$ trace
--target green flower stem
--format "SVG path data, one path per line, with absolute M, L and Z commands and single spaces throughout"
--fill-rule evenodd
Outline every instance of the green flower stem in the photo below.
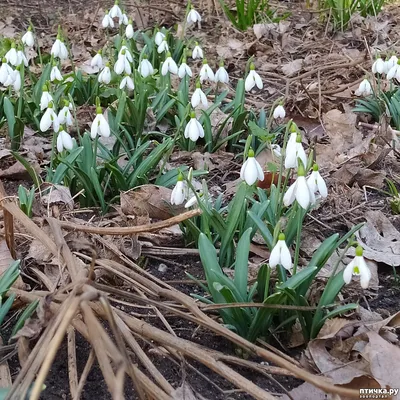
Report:
M 307 212 L 308 211 L 304 211 L 298 206 L 300 205 L 296 204 L 297 212 L 297 220 L 298 218 L 297 224 L 296 245 L 294 260 L 293 273 L 294 276 L 296 274 L 299 257 L 300 248 L 301 236 L 302 226 L 304 218 Z

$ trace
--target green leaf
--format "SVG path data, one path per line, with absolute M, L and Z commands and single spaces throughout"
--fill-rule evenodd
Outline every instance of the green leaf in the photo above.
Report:
M 1 326 L 3 322 L 5 317 L 11 308 L 16 296 L 14 293 L 11 293 L 7 300 L 0 308 L 0 326 Z
M 288 288 L 291 289 L 295 289 L 299 286 L 312 275 L 314 274 L 317 269 L 317 267 L 308 267 L 295 274 L 287 280 L 281 284 L 277 286 L 278 291 L 279 290 L 284 290 Z
M 27 171 L 33 182 L 36 188 L 39 188 L 42 183 L 42 179 L 41 179 L 40 175 L 37 175 L 36 171 L 29 162 L 18 153 L 13 151 L 11 151 L 11 153 L 17 161 L 19 161 L 24 167 Z
M 68 164 L 71 164 L 70 165 L 74 164 L 77 159 L 83 150 L 83 147 L 79 147 L 77 148 L 72 150 L 65 159 L 65 163 L 59 164 L 55 171 L 54 175 L 51 181 L 55 184 L 60 184 L 64 178 L 65 175 L 68 169 Z
M 250 245 L 250 236 L 253 229 L 249 228 L 245 232 L 240 239 L 238 243 L 237 248 L 235 266 L 234 283 L 236 287 L 241 294 L 243 298 L 247 298 L 248 274 L 248 269 Z
M 23 327 L 27 319 L 30 318 L 33 313 L 36 309 L 37 305 L 39 304 L 39 300 L 36 300 L 30 304 L 29 305 L 24 311 L 19 318 L 17 322 L 14 326 L 12 331 L 11 336 L 12 337 Z

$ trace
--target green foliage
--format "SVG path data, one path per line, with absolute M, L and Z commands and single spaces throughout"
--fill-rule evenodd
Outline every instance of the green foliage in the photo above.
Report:
M 338 235 L 334 235 L 323 242 L 306 267 L 282 282 L 273 283 L 271 268 L 266 263 L 260 267 L 256 283 L 248 288 L 248 262 L 250 244 L 251 228 L 246 230 L 239 241 L 236 250 L 236 259 L 234 265 L 234 279 L 228 278 L 221 267 L 216 250 L 205 234 L 201 234 L 199 238 L 199 250 L 207 281 L 207 290 L 212 299 L 194 294 L 194 297 L 210 304 L 227 304 L 226 308 L 219 309 L 220 314 L 226 326 L 245 338 L 254 342 L 257 338 L 268 336 L 273 330 L 284 326 L 288 329 L 297 320 L 301 323 L 305 340 L 314 339 L 326 320 L 356 308 L 356 304 L 335 305 L 335 300 L 344 283 L 342 271 L 331 277 L 316 308 L 311 307 L 307 299 L 308 289 L 320 270 L 339 245 L 355 231 L 358 227 L 339 241 Z M 241 307 L 228 307 L 236 303 L 251 303 Z M 251 306 L 252 302 L 263 303 L 264 306 Z
M 233 25 L 238 29 L 243 30 L 243 31 L 254 25 L 254 24 L 263 20 L 267 20 L 275 22 L 279 22 L 279 19 L 275 17 L 275 10 L 270 9 L 269 0 L 236 0 L 234 9 L 232 9 L 227 1 L 223 0 L 219 0 L 225 14 Z
M 33 216 L 32 215 L 32 210 L 35 194 L 35 187 L 33 187 L 29 190 L 28 190 L 21 185 L 20 185 L 18 189 L 18 195 L 19 203 L 21 210 L 29 217 Z
M 326 16 L 331 18 L 335 29 L 343 30 L 348 26 L 354 13 L 359 13 L 362 17 L 373 16 L 377 16 L 381 10 L 386 0 L 319 0 L 319 10 L 326 10 Z

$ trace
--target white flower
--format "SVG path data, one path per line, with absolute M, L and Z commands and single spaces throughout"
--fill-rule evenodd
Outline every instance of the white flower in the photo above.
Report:
M 281 153 L 281 149 L 280 145 L 276 144 L 271 144 L 271 150 L 272 150 L 274 155 L 279 158 L 283 155 Z
M 166 36 L 162 32 L 158 31 L 155 36 L 154 40 L 157 46 L 160 46 L 164 40 Z
M 106 28 L 111 27 L 109 28 L 114 28 L 114 22 L 110 15 L 106 13 L 103 18 L 102 21 L 102 27 L 106 29 Z
M 104 65 L 103 60 L 101 53 L 102 52 L 98 52 L 92 59 L 90 64 L 92 68 L 93 67 L 97 67 L 99 70 L 103 68 Z
M 214 73 L 210 67 L 209 66 L 206 60 L 204 60 L 203 63 L 202 67 L 199 74 L 200 78 L 200 82 L 203 83 L 203 81 L 207 80 L 211 82 L 213 82 L 215 81 L 215 77 Z
M 187 16 L 187 23 L 189 24 L 199 22 L 201 21 L 201 17 L 199 13 L 193 8 L 192 7 Z
M 14 83 L 15 79 L 15 71 L 12 69 L 11 68 L 10 72 L 7 77 L 5 82 L 3 83 L 5 87 L 9 87 L 10 86 Z
M 388 71 L 387 78 L 389 80 L 390 80 L 394 78 L 398 80 L 400 80 L 400 64 L 396 64 Z
M 171 195 L 171 199 L 170 201 L 172 205 L 180 205 L 185 201 L 186 195 L 186 188 L 185 183 L 183 180 L 183 176 L 179 173 L 177 183 L 173 190 L 172 191 Z
M 17 68 L 14 72 L 14 74 L 13 87 L 16 92 L 19 92 L 21 88 L 21 75 L 19 70 L 18 72 Z
M 15 47 L 15 43 L 13 43 L 11 48 L 10 49 L 5 55 L 5 57 L 8 63 L 14 66 L 17 66 L 18 64 L 18 56 L 17 51 Z
M 215 75 L 215 82 L 219 82 L 227 84 L 229 81 L 229 77 L 228 73 L 224 67 L 224 66 L 222 63 L 217 71 Z
M 270 268 L 275 268 L 278 264 L 283 266 L 286 270 L 290 270 L 292 267 L 292 262 L 290 252 L 288 247 L 285 241 L 285 234 L 281 233 L 276 244 L 272 250 L 270 256 L 269 262 Z
M 311 192 L 304 175 L 300 175 L 300 170 L 299 174 L 296 180 L 289 188 L 285 194 L 283 198 L 283 203 L 287 207 L 293 203 L 295 198 L 299 204 L 303 209 L 307 210 L 310 204 L 314 204 L 315 200 L 314 194 Z
M 184 207 L 187 208 L 189 208 L 194 205 L 197 204 L 198 200 L 196 196 L 194 194 L 193 196 L 189 198 L 189 200 L 185 203 Z
M 264 181 L 264 173 L 259 163 L 254 156 L 254 152 L 251 148 L 248 153 L 248 158 L 244 163 L 241 168 L 240 174 L 240 178 L 245 181 L 248 185 L 252 185 L 258 180 Z
M 369 79 L 364 79 L 360 84 L 358 89 L 354 93 L 358 96 L 369 96 L 372 92 L 372 88 L 370 82 L 367 80 Z
M 148 59 L 146 58 L 144 58 L 139 65 L 138 70 L 142 77 L 145 78 L 154 74 L 154 69 L 152 65 Z
M 391 68 L 395 66 L 397 64 L 398 60 L 398 58 L 394 55 L 392 55 L 389 60 L 385 61 L 385 74 L 387 74 Z
M 256 86 L 260 89 L 264 88 L 263 87 L 263 83 L 260 76 L 259 75 L 255 70 L 254 64 L 251 64 L 249 73 L 245 81 L 245 89 L 246 91 L 250 91 Z
M 58 65 L 54 65 L 51 70 L 50 77 L 51 82 L 54 82 L 52 81 L 56 80 L 61 82 L 63 79 L 60 71 L 57 66 Z
M 91 125 L 91 132 L 90 134 L 92 139 L 96 139 L 97 135 L 105 137 L 109 137 L 110 135 L 110 128 L 108 123 L 104 116 L 103 116 L 101 107 L 97 107 L 97 111 L 96 109 L 97 114 Z
M 47 131 L 53 125 L 53 129 L 56 134 L 59 130 L 59 123 L 58 118 L 52 107 L 52 103 L 50 103 L 49 106 L 43 115 L 40 121 L 40 130 L 43 132 Z
M 127 58 L 125 53 L 124 52 L 118 57 L 117 61 L 114 66 L 114 70 L 116 74 L 120 75 L 123 73 L 127 74 L 125 75 L 130 75 L 132 71 L 131 72 L 131 67 L 129 62 Z
M 296 142 L 291 141 L 289 140 L 286 148 L 285 167 L 286 169 L 293 168 L 298 168 L 298 158 L 302 161 L 304 167 L 308 166 L 307 165 L 307 157 L 301 141 L 301 135 L 297 135 Z
M 307 183 L 309 187 L 311 192 L 315 194 L 316 194 L 318 191 L 321 196 L 321 197 L 326 198 L 328 194 L 326 183 L 320 174 L 318 169 L 318 165 L 314 164 L 312 173 L 311 174 L 307 179 Z
M 47 90 L 43 90 L 41 97 L 40 103 L 40 107 L 41 111 L 48 108 L 51 101 L 52 102 L 53 100 L 52 95 Z
M 169 51 L 169 47 L 166 40 L 164 39 L 158 47 L 157 50 L 157 51 L 160 55 L 162 52 L 167 52 Z
M 128 39 L 132 39 L 134 35 L 134 31 L 132 23 L 129 23 L 126 27 L 125 34 Z
M 64 43 L 58 38 L 57 38 L 53 45 L 51 49 L 51 55 L 56 58 L 58 57 L 60 60 L 64 60 L 68 59 L 68 51 Z
M 208 107 L 208 103 L 207 98 L 203 91 L 202 91 L 200 86 L 196 86 L 196 88 L 192 96 L 191 100 L 191 104 L 193 108 L 194 108 L 198 107 L 202 102 L 202 105 L 206 108 Z
M 121 55 L 125 54 L 125 56 L 130 63 L 132 63 L 134 59 L 131 53 L 126 45 L 122 45 L 120 50 L 118 54 L 118 57 L 123 56 Z
M 5 84 L 6 81 L 9 80 L 10 75 L 12 80 L 14 78 L 13 73 L 14 72 L 13 70 L 8 64 L 6 60 L 7 59 L 3 59 L 2 66 L 1 64 L 0 71 L 0 82 L 1 84 Z
M 17 53 L 17 65 L 21 65 L 23 63 L 25 66 L 26 68 L 28 65 L 28 61 L 23 51 L 22 50 L 18 50 Z
M 362 288 L 364 289 L 368 288 L 370 279 L 371 279 L 371 274 L 370 270 L 367 265 L 363 256 L 363 250 L 361 246 L 356 247 L 356 255 L 354 259 L 347 265 L 343 272 L 343 279 L 346 284 L 349 284 L 351 280 L 354 275 L 360 275 L 360 283 Z
M 184 133 L 184 138 L 188 138 L 194 142 L 196 142 L 200 136 L 201 139 L 202 138 L 204 137 L 204 130 L 202 126 L 198 120 L 197 121 L 196 116 L 194 112 L 192 112 L 190 120 L 186 126 Z
M 21 39 L 22 43 L 28 47 L 33 47 L 34 45 L 34 37 L 30 27 L 29 27 L 27 32 L 23 35 Z
M 119 23 L 120 25 L 123 24 L 127 26 L 129 22 L 129 20 L 126 14 L 124 13 L 123 12 L 120 18 L 119 16 Z
M 58 114 L 58 118 L 60 125 L 64 125 L 71 126 L 73 125 L 73 120 L 72 115 L 70 111 L 70 107 L 69 106 L 64 106 L 59 112 Z
M 273 113 L 273 118 L 276 119 L 281 118 L 279 119 L 284 119 L 286 115 L 286 113 L 284 107 L 282 105 L 278 105 L 275 109 Z
M 71 137 L 66 131 L 62 129 L 58 134 L 57 141 L 57 148 L 58 152 L 62 152 L 64 149 L 68 150 L 72 150 L 73 148 L 73 142 Z
M 129 75 L 126 75 L 121 81 L 119 88 L 121 89 L 125 88 L 125 85 L 130 91 L 134 90 L 134 83 L 132 79 Z
M 98 76 L 98 82 L 100 83 L 109 84 L 111 80 L 111 72 L 109 67 L 107 66 L 105 66 Z
M 178 68 L 176 63 L 171 56 L 169 52 L 165 61 L 162 66 L 161 73 L 164 77 L 169 72 L 173 74 L 177 74 L 178 72 Z
M 178 75 L 181 79 L 185 77 L 187 75 L 190 77 L 192 77 L 192 71 L 190 67 L 186 64 L 185 60 L 184 60 L 179 67 L 178 71 Z
M 381 74 L 384 73 L 385 69 L 385 63 L 382 59 L 381 57 L 378 57 L 374 63 L 373 63 L 372 67 L 372 71 L 375 75 L 377 73 Z
M 122 16 L 122 12 L 118 4 L 118 2 L 117 0 L 111 9 L 110 8 L 109 16 L 112 18 L 121 18 Z
M 203 57 L 203 52 L 199 45 L 196 42 L 196 45 L 193 50 L 192 53 L 192 59 L 198 59 L 196 58 L 202 59 Z

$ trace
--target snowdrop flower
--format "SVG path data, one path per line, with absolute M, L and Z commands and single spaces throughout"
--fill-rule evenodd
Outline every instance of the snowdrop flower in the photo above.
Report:
M 240 174 L 240 178 L 245 181 L 250 186 L 254 184 L 258 180 L 264 181 L 264 174 L 259 162 L 255 159 L 254 155 L 254 151 L 250 147 L 248 154 L 248 158 L 244 163 L 241 168 Z
M 385 63 L 385 71 L 383 71 L 387 74 L 391 68 L 395 66 L 397 64 L 398 60 L 399 59 L 395 56 L 397 55 L 392 55 L 389 60 L 386 60 Z
M 97 107 L 96 110 L 96 116 L 92 123 L 91 128 L 91 130 L 90 134 L 92 139 L 95 139 L 99 134 L 99 136 L 108 137 L 110 136 L 110 128 L 108 123 L 104 116 L 103 116 L 101 107 Z
M 29 26 L 27 32 L 23 35 L 21 39 L 22 43 L 28 47 L 33 47 L 34 45 L 34 37 L 32 32 L 32 28 L 33 27 Z
M 64 149 L 67 150 L 72 150 L 73 148 L 73 142 L 71 137 L 62 127 L 58 134 L 57 141 L 57 150 L 60 154 Z
M 129 75 L 126 75 L 121 81 L 119 88 L 122 89 L 126 87 L 131 91 L 134 90 L 134 83 L 132 79 Z
M 19 92 L 21 88 L 21 76 L 20 72 L 17 67 L 17 69 L 14 71 L 13 72 L 14 76 L 13 77 L 13 84 L 12 82 L 13 87 L 16 92 Z
M 6 87 L 10 87 L 9 86 L 13 85 L 13 84 L 15 80 L 15 72 L 10 66 L 10 72 L 7 77 L 4 83 L 2 84 Z
M 318 165 L 314 164 L 312 173 L 311 174 L 307 179 L 307 183 L 309 187 L 311 192 L 315 194 L 316 194 L 318 191 L 321 196 L 321 197 L 326 198 L 328 194 L 327 187 L 325 182 L 321 175 L 320 176 Z
M 111 27 L 109 28 L 114 28 L 114 22 L 113 20 L 107 12 L 107 10 L 102 20 L 102 27 L 105 29 Z
M 199 13 L 193 8 L 193 5 L 187 16 L 187 23 L 189 24 L 199 22 L 201 21 L 201 17 Z
M 281 149 L 280 145 L 276 144 L 271 144 L 271 149 L 274 155 L 279 158 L 283 155 L 281 153 Z
M 129 20 L 125 30 L 125 34 L 128 39 L 132 39 L 134 35 L 134 31 L 131 18 Z
M 191 118 L 190 120 L 186 126 L 184 133 L 184 138 L 188 138 L 194 142 L 196 142 L 200 136 L 201 139 L 202 138 L 204 137 L 204 130 L 202 126 L 198 120 L 197 121 L 195 112 L 191 112 Z
M 400 60 L 388 71 L 387 78 L 389 80 L 390 80 L 394 78 L 398 80 L 400 80 Z
M 310 204 L 314 204 L 315 200 L 314 194 L 311 192 L 306 180 L 305 176 L 304 167 L 300 163 L 298 171 L 298 176 L 296 180 L 289 188 L 285 194 L 283 198 L 283 202 L 286 207 L 290 206 L 295 199 L 303 209 L 307 210 Z
M 8 63 L 14 66 L 18 65 L 18 56 L 15 43 L 13 42 L 10 49 L 5 55 L 5 57 Z
M 169 51 L 169 47 L 167 43 L 166 39 L 163 39 L 163 40 L 159 46 L 158 45 L 157 51 L 160 55 L 163 52 L 167 52 Z
M 273 248 L 270 255 L 269 262 L 270 268 L 275 268 L 278 264 L 283 266 L 286 270 L 290 270 L 292 267 L 292 262 L 290 252 L 288 247 L 285 241 L 285 234 L 281 233 L 278 238 L 278 240 L 276 244 Z
M 253 63 L 251 63 L 250 66 L 250 71 L 245 81 L 245 89 L 246 91 L 250 91 L 254 88 L 255 84 L 259 89 L 263 89 L 263 83 L 259 74 L 255 71 L 255 67 Z
M 145 78 L 154 74 L 154 69 L 152 65 L 148 59 L 147 60 L 147 56 L 144 56 L 144 57 L 140 63 L 138 69 L 139 72 L 143 78 Z
M 124 41 L 118 54 L 118 57 L 120 57 L 124 52 L 127 59 L 130 63 L 133 63 L 133 57 L 131 53 L 126 45 L 126 42 Z
M 203 83 L 203 81 L 207 81 L 213 82 L 215 81 L 215 77 L 214 73 L 208 64 L 206 59 L 204 59 L 203 62 L 203 64 L 199 74 L 200 82 Z
M 157 46 L 160 46 L 166 37 L 162 32 L 158 31 L 155 36 L 155 39 L 154 39 Z
M 372 92 L 372 88 L 370 82 L 367 80 L 369 79 L 364 79 L 360 84 L 358 89 L 354 93 L 358 96 L 369 96 Z
M 164 77 L 169 72 L 173 74 L 177 74 L 178 73 L 178 69 L 177 65 L 171 56 L 171 54 L 169 53 L 167 53 L 167 57 L 162 66 L 161 73 Z
M 60 35 L 58 35 L 56 40 L 53 45 L 51 49 L 51 55 L 56 58 L 59 58 L 60 60 L 64 60 L 68 59 L 68 51 L 65 45 L 60 39 Z
M 196 196 L 194 194 L 193 196 L 189 198 L 189 200 L 185 203 L 184 207 L 187 208 L 189 208 L 194 205 L 197 204 L 198 200 Z M 203 194 L 199 194 L 200 197 Z
M 229 81 L 229 76 L 225 68 L 224 69 L 224 64 L 222 60 L 219 65 L 219 69 L 217 71 L 215 75 L 215 82 L 219 83 L 218 82 L 227 84 Z
M 184 180 L 183 182 L 183 177 L 182 173 L 179 172 L 176 185 L 172 191 L 171 196 L 171 205 L 180 205 L 185 201 L 186 195 L 186 188 Z
M 282 104 L 279 104 L 275 109 L 273 113 L 273 118 L 276 119 L 284 119 L 286 115 L 285 109 L 284 108 Z
M 201 48 L 200 47 L 196 41 L 196 44 L 192 52 L 192 58 L 193 60 L 199 58 L 199 59 L 203 59 L 203 52 Z
M 122 12 L 118 4 L 119 4 L 118 0 L 116 0 L 112 8 L 110 9 L 109 16 L 112 18 L 116 18 L 116 17 L 120 19 L 122 16 Z
M 3 58 L 1 67 L 0 68 L 0 82 L 1 84 L 5 84 L 6 81 L 10 79 L 13 79 L 13 70 L 8 64 L 6 59 L 4 58 Z M 11 75 L 11 78 L 8 77 Z
M 26 68 L 28 65 L 28 61 L 23 51 L 22 50 L 18 50 L 17 53 L 17 66 L 21 65 L 23 63 L 25 66 Z
M 64 125 L 71 126 L 73 125 L 73 120 L 72 115 L 70 110 L 72 109 L 72 104 L 68 105 L 68 102 L 66 102 L 63 108 L 59 111 L 58 116 L 58 118 L 60 125 Z
M 40 107 L 41 111 L 48 108 L 50 103 L 53 101 L 52 95 L 48 92 L 47 86 L 43 86 L 41 98 L 40 103 Z
M 90 64 L 92 68 L 97 67 L 99 70 L 103 68 L 104 64 L 102 56 L 102 53 L 100 49 L 92 59 Z
M 53 125 L 53 129 L 56 134 L 59 130 L 59 123 L 57 115 L 54 111 L 53 108 L 53 104 L 54 103 L 50 102 L 47 109 L 43 115 L 40 121 L 40 130 L 43 132 L 47 131 Z
M 119 18 L 119 24 L 122 25 L 122 24 L 127 26 L 129 22 L 129 20 L 126 14 L 125 13 L 124 11 Z
M 126 50 L 124 49 L 117 59 L 117 61 L 114 66 L 114 70 L 116 74 L 120 75 L 124 72 L 126 75 L 130 75 L 132 71 L 131 72 L 131 67 L 129 62 L 126 56 Z
M 179 78 L 183 79 L 187 74 L 190 77 L 192 77 L 192 72 L 191 68 L 187 65 L 186 60 L 186 58 L 183 58 L 181 65 L 179 66 L 178 73 Z
M 343 272 L 343 279 L 346 284 L 349 284 L 351 280 L 354 275 L 360 275 L 360 283 L 362 288 L 364 289 L 368 288 L 371 277 L 371 273 L 369 268 L 367 265 L 363 256 L 363 248 L 360 246 L 358 246 L 355 251 L 356 255 L 354 259 L 347 265 Z
M 51 82 L 55 81 L 56 80 L 60 82 L 63 80 L 61 73 L 56 64 L 54 64 L 51 70 L 50 77 Z
M 288 143 L 286 150 L 285 165 L 285 169 L 293 168 L 297 168 L 299 163 L 298 164 L 298 160 L 300 159 L 304 167 L 307 166 L 307 157 L 301 141 L 301 136 L 302 135 L 298 134 L 295 143 L 292 142 Z
M 108 64 L 107 64 L 100 73 L 98 77 L 98 82 L 100 83 L 109 84 L 111 80 L 111 72 Z
M 374 63 L 373 63 L 372 67 L 372 71 L 375 75 L 377 73 L 381 74 L 384 73 L 385 69 L 385 63 L 382 59 L 381 57 L 378 57 Z
M 199 107 L 200 103 L 206 108 L 208 107 L 208 102 L 206 96 L 202 90 L 201 89 L 201 85 L 199 81 L 196 84 L 196 88 L 192 96 L 191 100 L 191 104 L 193 108 Z

